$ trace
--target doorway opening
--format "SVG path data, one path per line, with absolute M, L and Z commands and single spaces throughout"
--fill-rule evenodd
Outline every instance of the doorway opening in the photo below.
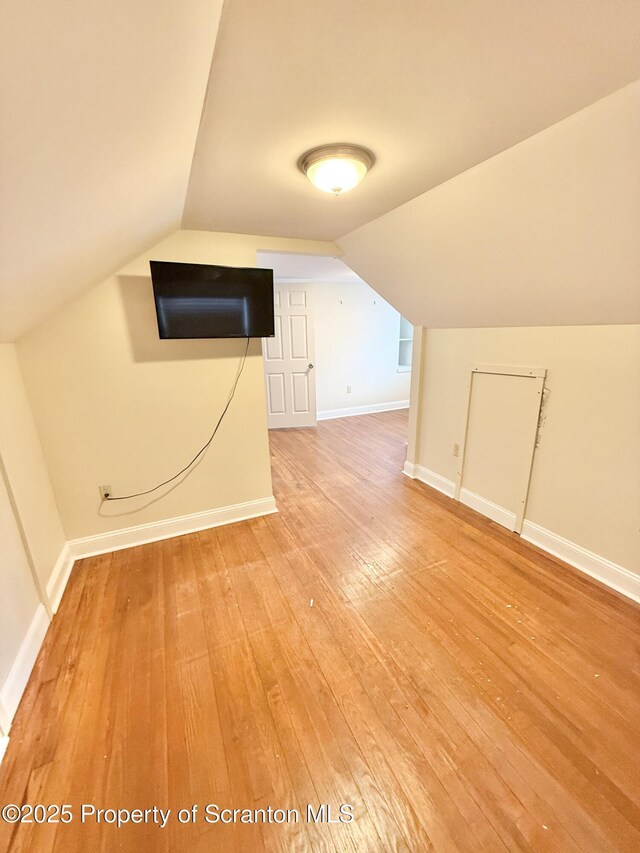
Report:
M 408 408 L 411 371 L 412 325 L 338 257 L 260 251 L 258 255 L 258 266 L 274 269 L 275 336 L 263 340 L 267 410 L 270 429 L 316 426 L 318 421 Z

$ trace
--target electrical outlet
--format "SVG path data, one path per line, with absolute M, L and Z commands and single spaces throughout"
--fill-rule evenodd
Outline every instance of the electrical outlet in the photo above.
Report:
M 347 385 L 346 388 L 346 393 L 350 394 L 351 392 L 351 385 Z
M 112 493 L 112 489 L 110 485 L 100 485 L 99 490 L 100 496 L 103 501 L 110 497 Z
M 460 448 L 459 444 L 455 443 L 453 445 L 453 456 L 455 457 L 459 457 L 460 449 Z

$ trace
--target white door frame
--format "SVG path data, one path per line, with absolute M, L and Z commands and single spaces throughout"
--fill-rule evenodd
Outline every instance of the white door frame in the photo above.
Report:
M 465 456 L 468 432 L 471 401 L 474 375 L 479 373 L 485 374 L 519 376 L 530 379 L 536 383 L 538 399 L 537 416 L 528 436 L 527 449 L 528 458 L 518 491 L 521 497 L 518 502 L 514 532 L 521 533 L 525 514 L 539 422 L 540 411 L 547 369 L 538 367 L 534 368 L 514 366 L 471 364 L 467 387 L 467 401 L 463 437 L 459 457 L 459 467 L 457 474 L 454 496 L 455 500 L 460 501 L 460 494 L 462 486 Z

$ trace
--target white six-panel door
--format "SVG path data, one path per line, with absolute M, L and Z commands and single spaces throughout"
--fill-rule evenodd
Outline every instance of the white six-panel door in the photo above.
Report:
M 312 303 L 312 288 L 310 284 L 290 284 L 276 283 L 274 287 L 275 337 L 262 339 L 266 378 L 266 391 L 269 428 L 308 427 L 316 425 L 316 403 Z

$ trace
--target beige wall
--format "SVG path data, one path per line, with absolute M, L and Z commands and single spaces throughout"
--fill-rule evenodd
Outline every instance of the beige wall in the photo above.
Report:
M 267 497 L 272 495 L 260 341 L 252 341 L 246 366 L 234 400 L 217 437 L 201 463 L 183 481 L 147 497 L 120 503 L 100 504 L 98 485 L 111 485 L 115 495 L 144 490 L 177 472 L 206 441 L 227 399 L 244 347 L 243 340 L 165 341 L 158 340 L 148 263 L 149 259 L 255 266 L 257 249 L 335 255 L 337 247 L 328 243 L 200 232 L 179 231 L 106 281 L 96 286 L 21 339 L 18 344 L 19 359 L 66 535 L 73 539 Z
M 320 414 L 324 411 L 409 400 L 410 372 L 398 372 L 398 346 L 400 314 L 364 282 L 334 283 L 320 283 L 313 284 L 313 314 L 315 335 L 316 381 L 317 409 Z M 347 385 L 351 387 L 351 393 L 346 392 Z
M 418 405 L 418 445 L 414 461 L 449 480 L 456 480 L 457 460 L 453 455 L 453 443 L 462 443 L 466 412 L 468 371 L 471 363 L 547 367 L 546 386 L 549 390 L 540 444 L 535 456 L 526 519 L 640 575 L 640 326 L 587 326 L 569 327 L 428 330 L 422 356 L 422 392 Z
M 0 581 L 2 592 L 0 596 L 0 692 L 5 683 L 17 654 L 30 626 L 39 605 L 39 597 L 33 582 L 27 557 L 13 511 L 4 477 L 0 469 Z M 8 730 L 8 715 L 0 702 L 0 734 Z
M 15 345 L 0 343 L 0 677 L 0 734 L 7 732 L 20 695 L 27 679 L 48 622 L 46 589 L 64 547 L 65 539 L 19 367 Z M 16 662 L 19 666 L 11 671 Z
M 0 453 L 24 534 L 26 547 L 36 571 L 41 588 L 45 589 L 65 542 L 65 537 L 30 407 L 27 398 L 14 344 L 0 344 Z
M 413 323 L 434 328 L 640 323 L 640 80 L 339 239 L 346 263 Z

